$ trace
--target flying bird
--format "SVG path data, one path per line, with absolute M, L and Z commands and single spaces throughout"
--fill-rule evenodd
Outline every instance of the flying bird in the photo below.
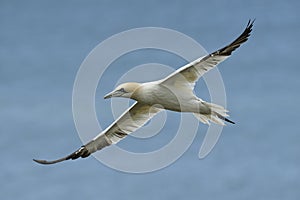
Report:
M 65 157 L 52 161 L 32 159 L 36 162 L 42 164 L 53 164 L 67 160 L 87 157 L 91 154 L 108 146 L 117 143 L 128 135 L 141 127 L 151 119 L 151 118 L 164 109 L 179 112 L 189 112 L 194 114 L 197 119 L 205 124 L 212 122 L 223 126 L 226 122 L 234 124 L 234 122 L 228 119 L 227 110 L 222 106 L 207 102 L 198 97 L 194 93 L 194 87 L 197 80 L 207 72 L 229 57 L 235 49 L 248 40 L 253 26 L 254 20 L 249 20 L 247 26 L 240 36 L 228 45 L 214 52 L 200 58 L 180 68 L 165 78 L 157 81 L 142 83 L 131 82 L 122 84 L 118 86 L 111 92 L 103 97 L 106 99 L 116 97 L 130 98 L 137 101 L 107 128 L 96 137 L 73 153 Z

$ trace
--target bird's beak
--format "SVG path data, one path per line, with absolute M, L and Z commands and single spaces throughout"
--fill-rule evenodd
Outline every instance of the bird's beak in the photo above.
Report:
M 111 92 L 107 94 L 104 96 L 104 99 L 107 99 L 113 97 L 113 93 L 115 92 Z

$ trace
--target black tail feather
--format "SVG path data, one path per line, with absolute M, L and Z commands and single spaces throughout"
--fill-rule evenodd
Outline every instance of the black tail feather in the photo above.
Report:
M 232 121 L 227 118 L 224 117 L 224 119 L 225 121 L 230 123 L 234 124 L 236 123 Z
M 223 120 L 232 124 L 234 124 L 236 123 L 232 121 L 227 118 L 216 112 L 215 113 L 219 119 L 220 118 L 222 120 Z

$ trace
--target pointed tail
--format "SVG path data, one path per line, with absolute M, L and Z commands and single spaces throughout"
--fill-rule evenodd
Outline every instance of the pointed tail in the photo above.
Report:
M 236 123 L 227 118 L 230 115 L 226 114 L 229 112 L 225 108 L 219 105 L 211 103 L 206 102 L 202 102 L 204 105 L 210 108 L 211 112 L 208 114 L 194 113 L 195 117 L 203 123 L 206 124 L 210 124 L 210 121 L 220 125 L 225 125 L 224 121 L 234 124 Z

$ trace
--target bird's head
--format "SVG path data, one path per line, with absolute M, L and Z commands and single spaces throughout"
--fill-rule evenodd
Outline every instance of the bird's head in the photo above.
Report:
M 130 82 L 128 83 L 124 83 L 118 86 L 111 92 L 104 96 L 104 99 L 115 97 L 121 97 L 128 98 L 132 98 L 133 95 L 135 91 L 139 88 L 141 84 L 139 83 L 134 82 Z

